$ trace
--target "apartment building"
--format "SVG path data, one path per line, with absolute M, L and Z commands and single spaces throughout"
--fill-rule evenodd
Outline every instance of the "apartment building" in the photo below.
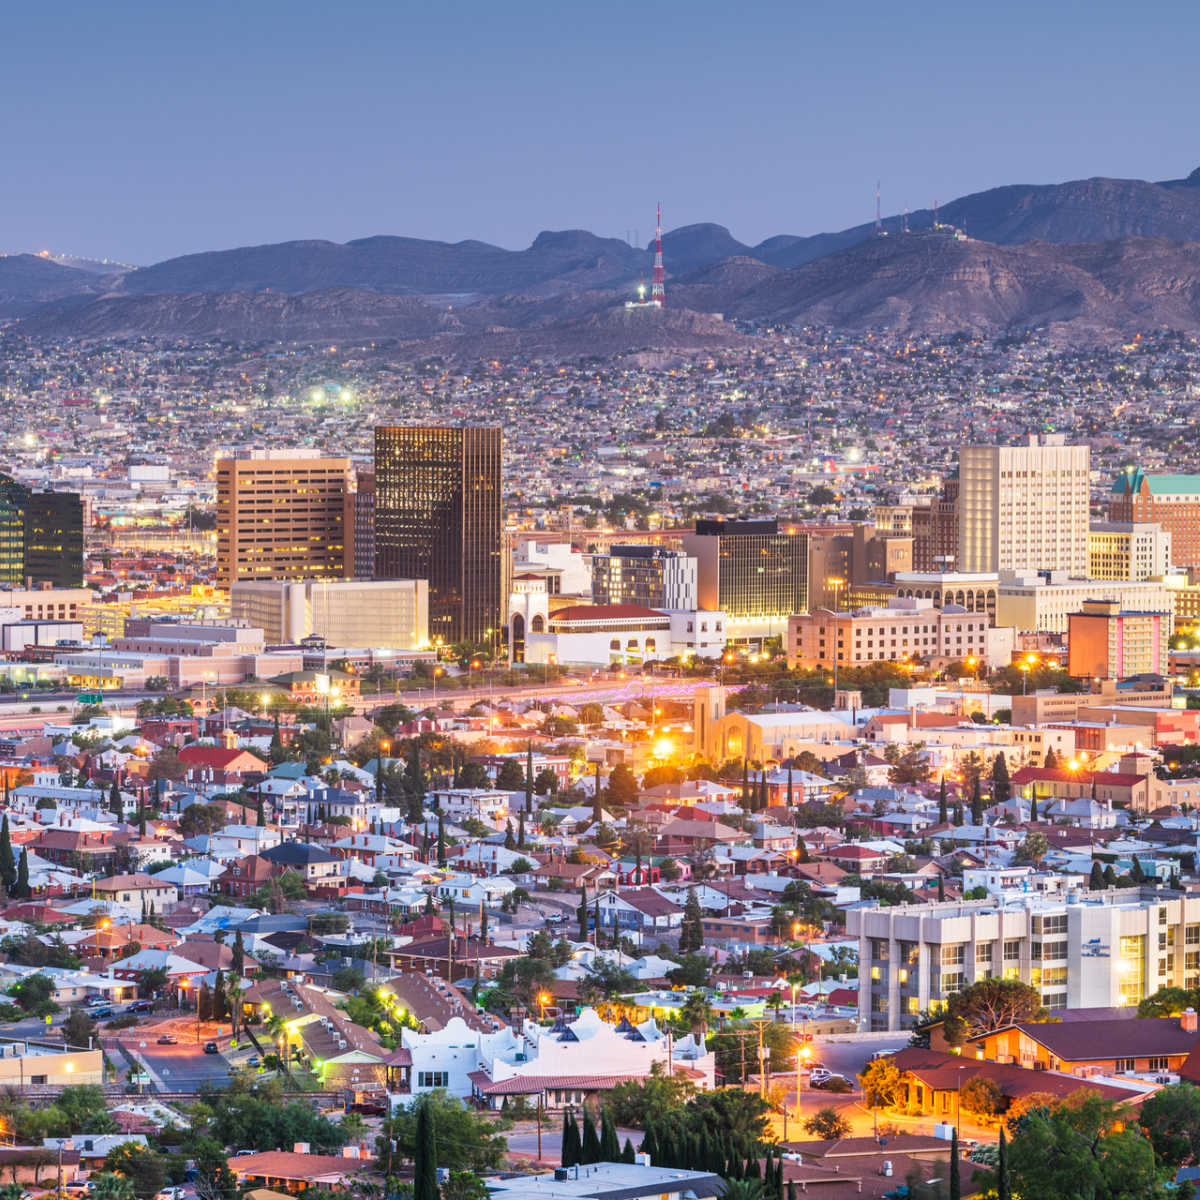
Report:
M 1110 522 L 1093 522 L 1088 533 L 1088 575 L 1091 579 L 1140 581 L 1167 575 L 1171 570 L 1172 550 L 1171 534 L 1158 524 L 1147 522 Z
M 788 620 L 787 651 L 789 667 L 832 667 L 836 659 L 838 667 L 853 667 L 881 661 L 899 661 L 907 657 L 931 660 L 986 658 L 989 654 L 989 621 L 985 613 L 970 613 L 954 604 L 938 610 L 928 598 L 894 599 L 890 605 L 843 612 L 821 609 L 813 613 L 792 615 Z
M 1168 671 L 1170 612 L 1139 612 L 1123 610 L 1117 602 L 1090 600 L 1084 602 L 1081 612 L 1069 615 L 1068 623 L 1068 673 L 1075 678 L 1126 678 L 1137 675 L 1166 675 Z
M 1111 490 L 1109 504 L 1109 519 L 1115 522 L 1157 523 L 1171 537 L 1172 557 L 1178 566 L 1200 566 L 1200 475 L 1147 474 L 1139 467 L 1131 467 L 1116 477 Z
M 350 494 L 350 459 L 323 457 L 313 449 L 257 450 L 216 461 L 217 503 L 217 580 L 226 589 L 236 580 L 339 579 L 355 574 L 353 561 L 347 561 L 346 517 Z
M 1010 894 L 1014 898 L 848 910 L 847 935 L 858 938 L 860 959 L 859 1015 L 865 1029 L 894 1032 L 912 1027 L 919 1012 L 940 1010 L 952 994 L 986 977 L 1019 980 L 1037 989 L 1048 1009 L 1133 1006 L 1162 986 L 1200 987 L 1200 897 L 1148 888 L 1078 892 L 1063 896 Z
M 1090 447 L 1066 445 L 1063 435 L 1030 436 L 1024 446 L 981 445 L 964 447 L 959 456 L 959 555 L 955 566 L 962 571 L 1045 570 L 1066 572 L 1073 577 L 1085 578 L 1088 566 L 1089 491 Z

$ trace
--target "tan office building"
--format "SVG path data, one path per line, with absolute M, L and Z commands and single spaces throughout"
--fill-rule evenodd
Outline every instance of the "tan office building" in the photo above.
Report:
M 262 630 L 268 644 L 295 644 L 310 636 L 323 637 L 329 646 L 407 650 L 423 647 L 429 643 L 429 589 L 426 580 L 397 580 L 379 581 L 347 580 L 324 583 L 319 581 L 235 581 L 231 587 L 231 611 L 234 618 Z
M 1140 581 L 1168 575 L 1171 569 L 1171 535 L 1160 524 L 1147 522 L 1097 522 L 1092 524 L 1089 533 L 1089 577 L 1093 579 Z
M 347 537 L 346 516 L 351 485 L 350 459 L 321 457 L 318 452 L 302 450 L 253 451 L 244 456 L 217 460 L 217 579 L 227 589 L 235 580 L 340 579 L 353 575 L 353 562 L 347 562 L 347 553 L 353 554 L 353 537 Z
M 929 661 L 988 659 L 990 651 L 989 620 L 985 613 L 970 613 L 953 605 L 937 610 L 928 599 L 895 600 L 889 607 L 868 607 L 848 612 L 836 612 L 826 609 L 789 617 L 786 649 L 789 668 L 833 667 L 835 656 L 839 667 L 855 667 L 883 661 L 898 662 L 907 657 Z
M 1090 447 L 1066 445 L 1062 435 L 1046 435 L 1040 441 L 1033 435 L 1024 446 L 966 446 L 959 455 L 959 554 L 955 568 L 966 573 L 1011 570 L 1060 571 L 1078 579 L 1087 577 L 1088 561 Z

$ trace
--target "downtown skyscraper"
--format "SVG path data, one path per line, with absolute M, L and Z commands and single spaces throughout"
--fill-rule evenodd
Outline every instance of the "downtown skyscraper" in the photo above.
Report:
M 427 579 L 429 586 L 429 630 L 434 644 L 464 642 L 496 646 L 501 624 L 501 429 L 493 427 L 380 426 L 375 429 L 375 574 L 377 579 Z

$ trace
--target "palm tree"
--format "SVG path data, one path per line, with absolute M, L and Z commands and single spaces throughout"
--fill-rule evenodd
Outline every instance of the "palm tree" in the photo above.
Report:
M 91 1193 L 93 1200 L 135 1200 L 135 1194 L 131 1180 L 125 1176 L 110 1172 L 104 1172 L 94 1177 Z
M 714 1014 L 714 1009 L 706 994 L 700 991 L 691 991 L 680 1008 L 680 1017 L 688 1023 L 694 1033 L 698 1028 L 702 1039 L 706 1034 Z
M 723 1179 L 724 1187 L 723 1200 L 763 1200 L 763 1185 L 761 1180 L 751 1179 Z

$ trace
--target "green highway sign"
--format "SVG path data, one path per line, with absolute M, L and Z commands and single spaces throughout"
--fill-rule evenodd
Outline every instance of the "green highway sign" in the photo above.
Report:
M 77 695 L 77 702 L 82 705 L 94 704 L 98 704 L 102 703 L 103 699 L 102 693 L 94 692 L 82 692 Z

